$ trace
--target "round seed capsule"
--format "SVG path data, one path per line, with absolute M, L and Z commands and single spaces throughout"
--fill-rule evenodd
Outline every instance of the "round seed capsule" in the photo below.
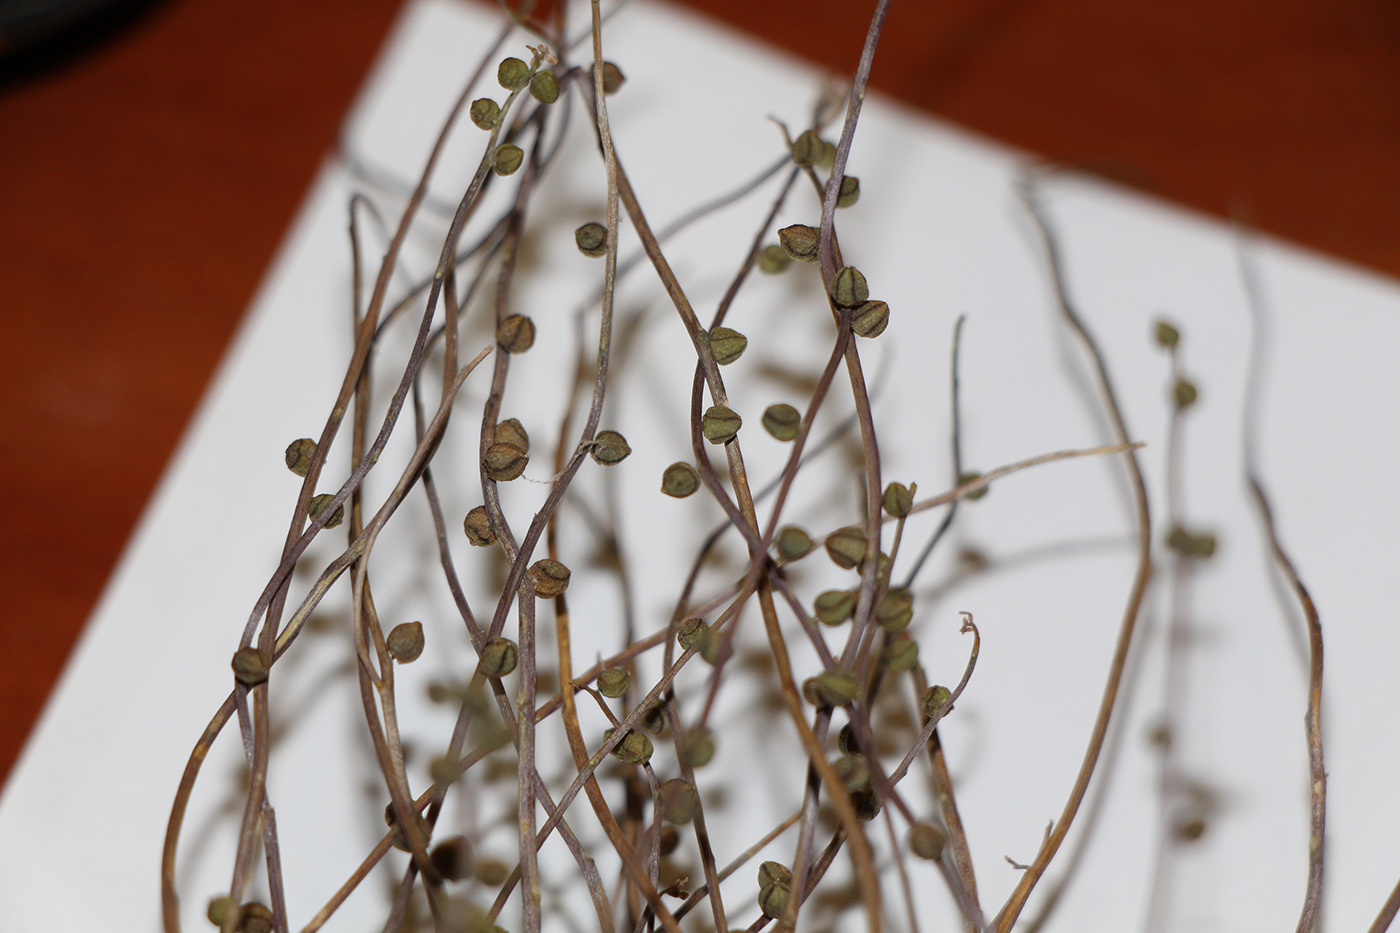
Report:
M 852 331 L 859 336 L 867 338 L 874 338 L 883 333 L 887 326 L 889 319 L 889 307 L 887 303 L 879 300 L 868 300 L 852 311 Z
M 902 673 L 913 669 L 918 661 L 918 644 L 904 632 L 889 639 L 882 650 L 881 658 L 889 671 L 897 673 Z
M 602 68 L 602 74 L 604 94 L 609 96 L 617 92 L 626 80 L 620 69 L 613 62 L 604 62 Z
M 819 594 L 814 601 L 814 616 L 824 624 L 834 626 L 842 623 L 851 618 L 856 607 L 857 597 L 856 592 L 845 590 L 828 590 Z
M 273 926 L 273 916 L 270 907 L 256 901 L 252 901 L 243 905 L 240 910 L 237 929 L 238 933 L 271 933 Z
M 521 58 L 509 57 L 502 61 L 498 67 L 498 82 L 505 88 L 509 90 L 516 90 L 523 87 L 530 79 L 530 68 Z
M 504 637 L 496 637 L 483 644 L 478 667 L 482 674 L 488 677 L 504 677 L 516 669 L 519 659 L 518 646 L 512 641 Z
M 618 463 L 624 459 L 631 453 L 631 449 L 623 435 L 615 431 L 605 430 L 596 435 L 590 454 L 595 461 L 602 465 L 610 465 Z
M 296 475 L 303 477 L 308 475 L 312 461 L 317 451 L 317 445 L 315 441 L 309 438 L 302 438 L 291 443 L 285 450 L 284 458 L 287 468 Z
M 528 434 L 519 420 L 515 418 L 510 418 L 497 424 L 494 434 L 494 443 L 508 444 L 528 453 L 530 445 Z
M 736 436 L 742 425 L 742 418 L 731 409 L 725 406 L 710 406 L 702 417 L 701 425 L 702 433 L 711 443 L 718 444 L 726 443 Z
M 708 341 L 713 355 L 718 365 L 726 365 L 735 361 L 742 355 L 747 346 L 747 338 L 739 332 L 727 327 L 720 326 L 711 330 L 708 336 Z
M 849 308 L 858 307 L 868 300 L 869 296 L 867 283 L 862 273 L 854 267 L 847 266 L 838 271 L 832 282 L 831 291 L 831 298 L 839 306 Z
M 759 270 L 767 274 L 779 274 L 791 265 L 791 258 L 786 252 L 781 245 L 774 244 L 765 247 L 759 254 L 758 259 Z
M 766 408 L 762 417 L 762 424 L 766 431 L 774 438 L 784 442 L 793 440 L 799 432 L 802 420 L 802 416 L 795 407 L 785 403 L 777 403 Z
M 206 917 L 214 925 L 221 926 L 228 917 L 239 909 L 237 902 L 227 895 L 212 898 L 208 903 L 206 910 Z
M 824 149 L 823 142 L 815 132 L 810 129 L 800 134 L 792 146 L 792 158 L 794 163 L 804 167 L 813 165 L 821 156 Z
M 600 693 L 609 698 L 620 698 L 625 694 L 630 682 L 630 673 L 624 668 L 607 668 L 598 675 L 598 688 Z
M 1166 349 L 1172 349 L 1178 345 L 1180 337 L 1178 330 L 1171 324 L 1164 320 L 1158 320 L 1154 327 L 1154 338 L 1159 347 Z
M 540 598 L 554 598 L 563 594 L 568 586 L 571 572 L 567 566 L 557 560 L 541 559 L 533 564 L 528 571 L 535 588 L 536 595 Z
M 698 473 L 690 464 L 682 462 L 676 462 L 667 467 L 663 474 L 661 490 L 666 495 L 677 498 L 685 498 L 696 492 L 700 485 L 700 478 Z
M 853 569 L 865 558 L 867 542 L 865 530 L 858 526 L 847 526 L 834 532 L 827 537 L 825 544 L 826 551 L 833 562 L 844 569 Z
M 839 188 L 836 206 L 842 208 L 852 206 L 858 201 L 860 194 L 859 179 L 853 176 L 843 176 Z
M 905 517 L 912 511 L 913 503 L 913 495 L 909 488 L 900 483 L 894 482 L 887 485 L 883 495 L 883 510 L 892 517 Z
M 790 562 L 798 560 L 810 553 L 815 545 L 809 534 L 803 528 L 789 525 L 780 529 L 775 539 L 776 550 L 780 559 L 786 562 Z
M 483 464 L 487 477 L 497 482 L 507 482 L 515 479 L 523 473 L 528 463 L 529 458 L 525 452 L 510 444 L 497 443 L 491 445 L 483 456 Z
M 921 700 L 921 708 L 925 716 L 932 718 L 940 708 L 951 699 L 951 692 L 947 687 L 940 685 L 933 685 L 925 691 Z
M 233 656 L 231 664 L 236 679 L 247 686 L 255 686 L 264 682 L 268 679 L 271 663 L 266 653 L 257 647 L 249 646 L 238 650 Z
M 700 768 L 710 763 L 714 756 L 716 749 L 715 743 L 712 733 L 707 729 L 696 729 L 688 731 L 683 754 L 687 765 L 692 768 Z
M 787 255 L 794 259 L 805 262 L 816 262 L 818 257 L 820 236 L 818 228 L 800 224 L 795 224 L 778 230 L 779 242 Z
M 758 871 L 758 880 L 761 888 L 774 884 L 790 886 L 792 879 L 792 873 L 789 867 L 778 862 L 769 860 L 760 864 Z
M 536 100 L 546 104 L 553 104 L 559 97 L 559 84 L 555 75 L 548 71 L 541 71 L 530 80 L 529 91 Z
M 581 252 L 590 257 L 599 257 L 606 253 L 608 240 L 607 229 L 602 223 L 590 222 L 577 228 L 575 232 L 576 245 Z
M 1197 400 L 1198 394 L 1196 386 L 1191 381 L 1184 379 L 1178 379 L 1173 388 L 1173 400 L 1178 410 L 1183 410 L 1193 405 Z
M 859 681 L 855 672 L 848 669 L 827 670 L 816 676 L 805 681 L 802 690 L 805 698 L 814 705 L 820 707 L 843 707 L 854 701 L 859 691 Z
M 472 123 L 481 130 L 492 130 L 498 123 L 501 112 L 499 105 L 493 100 L 489 98 L 481 98 L 476 100 L 470 105 L 469 114 Z
M 972 482 L 980 478 L 982 474 L 979 472 L 966 472 L 959 475 L 958 480 L 958 485 L 961 486 Z M 964 498 L 974 501 L 983 498 L 989 491 L 990 486 L 985 486 L 975 491 L 967 494 Z
M 315 495 L 309 504 L 308 511 L 312 520 L 318 519 L 334 498 L 333 493 Z M 343 522 L 344 514 L 344 506 L 342 502 L 331 514 L 324 524 L 325 528 L 335 528 Z
M 421 622 L 415 621 L 396 625 L 386 638 L 386 646 L 391 658 L 400 663 L 410 663 L 421 656 L 424 646 L 424 636 Z
M 518 170 L 523 162 L 523 150 L 511 143 L 505 143 L 497 147 L 492 156 L 492 167 L 496 174 L 502 176 L 509 176 Z
M 429 852 L 430 861 L 441 876 L 447 881 L 460 881 L 470 876 L 473 862 L 473 849 L 469 840 L 463 835 L 453 835 L 438 844 Z
M 889 591 L 877 602 L 875 612 L 877 623 L 887 633 L 894 634 L 905 630 L 912 620 L 913 596 L 907 588 L 896 588 Z
M 699 804 L 698 792 L 693 785 L 679 778 L 664 782 L 660 788 L 660 810 L 663 818 L 671 823 L 682 824 L 690 822 Z
M 484 506 L 477 506 L 470 510 L 464 521 L 464 530 L 470 544 L 479 547 L 486 547 L 496 542 L 497 536 L 491 527 L 488 513 Z
M 636 765 L 648 762 L 653 753 L 654 747 L 650 738 L 643 733 L 635 732 L 629 732 L 624 739 L 613 748 L 612 755 L 623 762 Z M 610 736 L 614 730 L 608 729 L 605 736 Z
M 703 618 L 690 618 L 683 621 L 677 629 L 677 641 L 681 648 L 688 649 L 705 635 L 709 627 Z
M 758 903 L 763 915 L 771 919 L 777 919 L 782 916 L 786 908 L 790 894 L 790 886 L 781 884 L 771 884 L 761 888 L 758 898 Z
M 913 823 L 910 831 L 909 844 L 911 851 L 920 858 L 933 861 L 940 858 L 947 841 L 946 833 L 940 828 L 930 823 L 924 822 Z
M 524 315 L 514 314 L 503 319 L 497 328 L 495 336 L 497 344 L 507 352 L 514 354 L 526 352 L 533 344 L 535 337 L 535 328 L 531 319 Z

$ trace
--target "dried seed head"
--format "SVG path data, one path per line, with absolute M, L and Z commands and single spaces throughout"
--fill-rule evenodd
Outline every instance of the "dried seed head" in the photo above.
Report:
M 823 142 L 815 132 L 810 129 L 800 134 L 794 142 L 791 149 L 793 162 L 798 165 L 804 167 L 813 165 L 821 156 L 824 149 Z
M 684 649 L 688 649 L 700 639 L 709 629 L 708 625 L 703 618 L 688 618 L 681 622 L 677 629 L 677 643 Z
M 920 858 L 932 861 L 940 858 L 947 842 L 946 833 L 940 828 L 932 823 L 918 822 L 911 826 L 909 841 L 910 850 Z
M 708 340 L 712 354 L 719 365 L 726 365 L 739 359 L 747 346 L 747 338 L 739 332 L 727 327 L 719 326 L 711 330 L 708 336 Z
M 271 663 L 267 654 L 257 647 L 250 646 L 239 649 L 233 656 L 231 665 L 237 681 L 249 687 L 263 683 L 268 679 Z
M 442 878 L 449 881 L 461 881 L 470 876 L 473 864 L 473 848 L 470 841 L 463 835 L 455 835 L 447 838 L 433 848 L 429 854 L 431 863 Z
M 693 769 L 703 767 L 711 762 L 714 756 L 716 749 L 713 733 L 707 728 L 689 730 L 686 734 L 686 740 L 682 754 L 687 766 Z
M 860 194 L 859 178 L 853 176 L 843 176 L 840 183 L 836 207 L 841 208 L 852 206 L 858 201 Z
M 793 440 L 799 432 L 801 426 L 802 416 L 795 407 L 785 403 L 778 403 L 767 407 L 762 417 L 762 424 L 766 431 L 776 439 L 784 442 Z
M 1173 400 L 1177 410 L 1183 410 L 1192 406 L 1197 401 L 1198 393 L 1194 383 L 1183 378 L 1177 380 L 1173 388 Z
M 868 286 L 862 273 L 854 267 L 846 266 L 839 270 L 832 281 L 831 298 L 839 306 L 847 308 L 855 308 L 867 301 L 869 297 Z
M 607 228 L 602 224 L 595 222 L 589 222 L 577 228 L 575 232 L 575 239 L 578 249 L 588 257 L 597 257 L 602 256 L 607 252 L 608 235 Z
M 778 532 L 775 539 L 776 550 L 780 559 L 786 562 L 790 562 L 798 560 L 810 553 L 815 545 L 809 534 L 803 529 L 797 526 L 788 525 L 781 528 Z
M 778 230 L 779 242 L 787 255 L 794 259 L 808 263 L 817 261 L 819 253 L 820 234 L 817 228 L 800 224 L 795 224 Z
M 211 899 L 208 903 L 206 911 L 206 917 L 213 925 L 222 926 L 226 920 L 238 909 L 238 904 L 230 896 L 224 895 Z
M 464 530 L 470 544 L 479 547 L 486 547 L 496 542 L 497 536 L 491 527 L 488 513 L 484 506 L 477 506 L 469 511 L 464 521 Z
M 504 143 L 497 147 L 492 156 L 492 167 L 496 174 L 502 176 L 509 176 L 518 170 L 523 162 L 523 150 L 511 143 Z
M 391 840 L 394 847 L 402 851 L 409 851 L 409 847 L 401 826 L 396 821 L 392 802 L 385 807 L 384 814 L 385 823 L 391 830 Z M 423 838 L 428 839 L 431 833 L 431 827 L 419 812 L 413 811 L 413 818 Z
M 602 465 L 610 465 L 618 463 L 627 457 L 632 451 L 625 438 L 620 433 L 610 430 L 605 430 L 596 435 L 590 454 L 595 461 Z
M 857 595 L 854 591 L 844 590 L 828 590 L 819 594 L 814 601 L 814 615 L 822 623 L 833 626 L 838 625 L 851 618 L 856 607 Z
M 925 716 L 932 718 L 951 698 L 951 692 L 947 687 L 940 685 L 933 685 L 924 692 L 921 701 L 921 709 Z
M 896 588 L 888 591 L 876 604 L 875 613 L 877 622 L 882 629 L 888 633 L 893 634 L 904 631 L 912 620 L 912 612 L 913 596 L 907 588 Z
M 334 498 L 333 494 L 326 493 L 315 496 L 310 502 L 308 508 L 309 515 L 312 520 L 317 520 Z M 335 528 L 343 522 L 344 514 L 344 503 L 336 507 L 324 524 L 325 528 Z
M 758 897 L 758 903 L 763 915 L 771 919 L 777 919 L 782 916 L 786 908 L 790 895 L 790 889 L 789 885 L 775 883 L 761 887 Z
M 480 129 L 485 130 L 493 129 L 499 121 L 501 112 L 499 105 L 493 100 L 489 98 L 481 98 L 474 101 L 470 106 L 469 113 L 472 123 Z
M 524 353 L 532 347 L 535 337 L 535 328 L 531 319 L 524 315 L 514 314 L 504 318 L 497 327 L 495 336 L 497 344 L 507 352 L 514 354 Z
M 774 244 L 765 247 L 759 254 L 758 263 L 760 271 L 769 274 L 775 274 L 780 273 L 789 267 L 791 263 L 791 258 L 781 245 Z
M 605 61 L 602 67 L 602 81 L 605 95 L 609 96 L 617 92 L 626 80 L 625 76 L 614 63 Z
M 804 681 L 802 688 L 804 697 L 813 705 L 819 707 L 844 707 L 854 701 L 859 692 L 859 679 L 853 670 L 839 668 L 824 671 L 820 674 Z
M 309 438 L 302 438 L 292 442 L 285 450 L 285 463 L 288 469 L 296 475 L 303 477 L 308 475 L 312 461 L 317 451 L 317 445 L 315 441 Z
M 892 482 L 885 488 L 883 496 L 883 510 L 892 517 L 905 517 L 912 511 L 913 503 L 913 494 L 909 488 L 900 483 Z
M 663 474 L 661 490 L 666 495 L 677 498 L 685 498 L 696 492 L 700 485 L 700 478 L 698 473 L 690 464 L 682 462 L 676 462 L 667 467 Z
M 761 888 L 776 884 L 786 886 L 790 886 L 792 879 L 792 873 L 789 867 L 778 862 L 769 860 L 760 864 L 758 871 L 758 880 Z
M 559 97 L 559 84 L 555 75 L 548 71 L 541 71 L 532 78 L 529 85 L 529 91 L 536 100 L 546 104 L 553 104 Z
M 887 302 L 876 300 L 868 300 L 852 311 L 852 330 L 856 335 L 867 338 L 874 338 L 880 336 L 886 328 L 889 320 L 889 308 Z
M 386 638 L 386 646 L 391 658 L 400 663 L 410 663 L 420 657 L 424 647 L 424 636 L 421 622 L 415 621 L 396 625 Z
M 504 637 L 496 637 L 483 644 L 478 666 L 482 674 L 488 677 L 503 677 L 514 671 L 518 665 L 519 653 L 517 645 L 512 641 Z
M 694 786 L 682 779 L 676 778 L 664 782 L 660 787 L 660 811 L 663 818 L 671 823 L 682 824 L 690 822 L 694 815 L 699 803 L 698 792 Z
M 653 742 L 646 734 L 634 731 L 627 734 L 612 750 L 612 756 L 626 763 L 636 765 L 648 762 L 654 750 Z M 612 736 L 614 729 L 608 729 L 605 733 L 605 739 Z
M 1198 559 L 1209 559 L 1214 555 L 1217 544 L 1216 535 L 1205 532 L 1192 532 L 1180 526 L 1175 526 L 1169 532 L 1166 541 L 1168 547 L 1183 557 Z
M 510 445 L 528 454 L 530 447 L 530 440 L 528 434 L 519 420 L 515 418 L 510 418 L 497 424 L 493 437 L 493 443 L 501 443 Z
M 902 673 L 913 669 L 918 661 L 918 644 L 908 634 L 902 633 L 889 639 L 882 650 L 881 658 L 889 671 L 896 673 Z
M 630 674 L 626 669 L 614 667 L 605 669 L 600 673 L 597 680 L 599 692 L 610 698 L 620 698 L 625 694 L 630 682 Z
M 504 89 L 515 90 L 523 88 L 530 79 L 531 68 L 521 59 L 513 57 L 508 57 L 502 61 L 498 67 L 498 81 Z
M 728 407 L 719 405 L 709 407 L 702 417 L 701 424 L 702 432 L 706 439 L 715 444 L 725 444 L 736 436 L 742 425 L 742 419 L 738 414 Z
M 958 476 L 958 485 L 961 486 L 969 483 L 981 478 L 982 474 L 979 472 L 964 472 Z M 990 486 L 988 485 L 966 495 L 964 498 L 975 501 L 982 498 L 989 492 Z
M 507 482 L 515 479 L 523 473 L 528 463 L 529 458 L 525 452 L 512 445 L 500 443 L 495 443 L 488 448 L 483 456 L 483 467 L 488 478 L 498 482 Z
M 271 933 L 273 926 L 273 916 L 269 907 L 259 902 L 253 901 L 245 904 L 240 909 L 237 928 L 237 933 Z
M 865 558 L 867 546 L 867 537 L 864 529 L 858 526 L 846 526 L 832 533 L 826 539 L 825 548 L 832 561 L 844 569 L 853 569 Z
M 1158 346 L 1167 349 L 1173 349 L 1178 345 L 1180 337 L 1177 328 L 1165 320 L 1160 319 L 1155 322 L 1154 329 L 1154 339 Z
M 559 561 L 550 559 L 542 559 L 532 564 L 528 572 L 534 586 L 537 597 L 548 599 L 562 595 L 568 587 L 571 574 L 569 568 Z

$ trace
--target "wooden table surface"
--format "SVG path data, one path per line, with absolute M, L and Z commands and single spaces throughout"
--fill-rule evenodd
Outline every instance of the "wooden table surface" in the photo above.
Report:
M 335 143 L 337 126 L 396 13 L 397 0 L 168 0 L 146 4 L 103 41 L 46 68 L 27 59 L 0 64 L 0 472 L 5 496 L 0 549 L 0 776 L 7 774 L 319 163 Z M 1245 211 L 1262 229 L 1393 275 L 1400 274 L 1400 8 L 1388 0 L 895 0 L 874 72 L 874 86 L 914 105 L 1045 156 L 1089 166 L 1148 191 L 1215 214 Z M 690 5 L 842 73 L 854 68 L 871 0 L 685 0 Z

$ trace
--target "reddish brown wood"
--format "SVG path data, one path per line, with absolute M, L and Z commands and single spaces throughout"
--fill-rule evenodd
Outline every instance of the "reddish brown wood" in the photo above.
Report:
M 0 774 L 6 774 L 219 358 L 394 14 L 394 0 L 182 0 L 157 7 L 136 28 L 65 69 L 0 93 L 0 474 L 7 497 L 0 547 L 0 579 L 6 610 L 0 618 Z M 896 0 L 873 76 L 876 86 L 920 107 L 1047 156 L 1095 166 L 1156 193 L 1219 214 L 1239 204 L 1265 229 L 1393 274 L 1400 273 L 1400 57 L 1400 9 L 1386 0 L 1055 0 Z M 692 0 L 688 3 L 844 73 L 854 65 L 870 4 L 838 0 Z

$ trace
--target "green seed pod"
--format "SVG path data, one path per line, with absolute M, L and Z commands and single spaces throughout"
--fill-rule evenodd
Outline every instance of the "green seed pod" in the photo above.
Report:
M 559 561 L 550 559 L 542 559 L 532 564 L 528 572 L 533 583 L 537 597 L 547 599 L 554 598 L 563 594 L 568 587 L 571 574 L 569 568 Z
M 1169 532 L 1166 541 L 1168 547 L 1183 557 L 1199 559 L 1208 559 L 1213 556 L 1217 545 L 1217 540 L 1214 534 L 1206 533 L 1193 533 L 1180 526 L 1175 526 Z
M 555 75 L 548 71 L 541 71 L 532 78 L 529 85 L 529 91 L 536 100 L 546 104 L 552 104 L 559 98 L 559 84 Z
M 303 438 L 292 442 L 286 449 L 284 457 L 287 468 L 296 475 L 303 477 L 308 475 L 312 461 L 317 451 L 317 445 L 315 441 L 309 438 Z
M 508 176 L 517 171 L 523 163 L 523 150 L 511 143 L 505 143 L 498 146 L 492 156 L 492 168 L 498 176 Z
M 654 747 L 650 738 L 643 733 L 635 732 L 630 732 L 613 748 L 612 755 L 616 758 L 628 764 L 638 765 L 648 762 L 653 753 Z M 605 732 L 605 738 L 610 737 L 614 730 L 610 729 Z
M 497 482 L 507 482 L 515 479 L 523 473 L 528 463 L 528 454 L 513 445 L 496 443 L 490 446 L 483 456 L 483 464 L 487 477 Z
M 791 886 L 792 874 L 790 867 L 772 860 L 761 863 L 758 870 L 758 879 L 760 887 L 765 887 L 773 885 Z
M 237 904 L 230 896 L 224 895 L 211 899 L 208 903 L 206 911 L 206 917 L 213 925 L 222 926 L 226 920 L 239 908 Z
M 902 673 L 913 669 L 918 662 L 918 644 L 908 634 L 902 633 L 888 639 L 881 653 L 881 659 L 889 671 L 895 673 Z
M 948 703 L 951 698 L 951 692 L 947 687 L 940 685 L 933 685 L 924 692 L 921 701 L 921 709 L 925 716 L 932 718 L 944 704 Z
M 481 130 L 491 130 L 496 126 L 500 118 L 501 112 L 499 105 L 493 100 L 489 98 L 481 98 L 474 101 L 470 106 L 469 113 L 472 123 Z
M 811 166 L 821 157 L 824 147 L 822 141 L 814 131 L 808 130 L 800 134 L 793 144 L 791 152 L 793 161 L 796 165 L 804 167 Z
M 842 623 L 851 618 L 855 610 L 857 602 L 857 595 L 854 591 L 844 590 L 828 590 L 819 594 L 814 601 L 814 616 L 824 624 L 834 626 Z
M 310 502 L 308 508 L 309 515 L 312 520 L 317 520 L 334 498 L 333 494 L 326 493 L 315 496 Z M 344 503 L 336 507 L 324 524 L 325 528 L 335 528 L 343 522 L 344 514 Z
M 715 444 L 725 444 L 736 436 L 742 425 L 742 419 L 738 414 L 728 407 L 719 405 L 709 407 L 702 417 L 701 424 L 702 432 L 706 439 Z
M 719 365 L 726 365 L 739 359 L 748 345 L 747 338 L 739 332 L 727 327 L 719 326 L 711 330 L 708 336 L 708 340 L 712 354 Z
M 759 254 L 758 259 L 759 270 L 767 274 L 777 274 L 782 272 L 790 266 L 792 260 L 781 245 L 774 244 L 765 247 Z
M 260 902 L 252 901 L 243 905 L 240 910 L 237 929 L 237 933 L 271 933 L 273 926 L 273 916 L 270 908 Z
M 932 861 L 939 860 L 947 842 L 946 833 L 940 828 L 932 823 L 922 822 L 916 822 L 911 827 L 909 838 L 909 846 L 911 851 L 920 858 Z
M 710 763 L 714 756 L 716 749 L 714 738 L 709 729 L 694 729 L 687 732 L 685 745 L 682 753 L 686 764 L 693 769 L 701 768 Z
M 233 656 L 231 665 L 237 681 L 247 686 L 255 686 L 268 680 L 271 662 L 267 654 L 257 647 L 249 646 L 238 650 Z
M 860 753 L 857 743 L 854 729 L 851 723 L 847 723 L 840 728 L 837 737 L 838 750 L 845 755 L 854 755 Z
M 700 485 L 700 478 L 698 473 L 690 464 L 682 462 L 676 462 L 667 467 L 663 474 L 661 490 L 666 495 L 677 498 L 685 498 L 696 492 Z
M 531 68 L 519 58 L 509 57 L 502 61 L 498 67 L 498 81 L 502 87 L 512 91 L 524 87 L 530 79 Z
M 797 526 L 788 525 L 781 528 L 778 532 L 775 539 L 776 548 L 779 558 L 785 562 L 792 562 L 800 559 L 810 553 L 815 545 L 809 534 L 803 529 Z
M 626 458 L 632 451 L 625 438 L 620 433 L 610 430 L 605 430 L 596 435 L 590 453 L 595 462 L 605 466 L 615 464 Z
M 681 622 L 677 629 L 677 641 L 681 648 L 688 649 L 704 636 L 709 627 L 703 618 L 688 618 Z
M 896 588 L 888 591 L 876 604 L 875 613 L 877 622 L 882 629 L 888 633 L 893 634 L 904 631 L 912 620 L 913 596 L 907 588 Z
M 391 829 L 391 841 L 394 847 L 405 852 L 409 851 L 408 843 L 401 827 L 396 820 L 392 803 L 385 806 L 384 815 L 385 824 Z M 413 817 L 423 838 L 428 839 L 431 833 L 431 827 L 421 815 L 414 810 Z
M 859 692 L 859 680 L 855 672 L 850 669 L 839 669 L 825 670 L 820 674 L 805 681 L 802 688 L 804 697 L 816 707 L 845 707 L 855 700 Z
M 486 858 L 478 861 L 474 874 L 476 882 L 489 887 L 497 887 L 503 884 L 510 875 L 510 868 L 501 860 L 494 858 Z
M 626 79 L 622 72 L 614 63 L 604 61 L 602 68 L 602 74 L 604 94 L 610 96 L 618 91 Z
M 445 839 L 434 847 L 429 853 L 430 861 L 441 877 L 448 881 L 462 881 L 471 875 L 473 864 L 473 848 L 469 839 L 461 835 L 454 835 Z
M 594 222 L 589 222 L 577 228 L 575 232 L 575 239 L 578 249 L 587 256 L 596 258 L 604 255 L 607 251 L 608 235 L 607 228 L 602 224 Z
M 498 423 L 493 436 L 493 443 L 508 444 L 528 454 L 530 447 L 530 440 L 528 434 L 519 420 L 514 417 Z
M 711 628 L 707 628 L 697 639 L 699 653 L 704 661 L 712 665 L 717 664 L 724 644 L 724 639 L 720 633 Z
M 613 667 L 605 669 L 600 673 L 597 680 L 599 692 L 610 698 L 621 698 L 626 692 L 630 682 L 630 674 L 626 669 Z
M 844 569 L 853 569 L 865 559 L 867 546 L 867 538 L 864 528 L 857 526 L 846 526 L 832 533 L 826 539 L 825 548 L 832 561 Z
M 858 754 L 845 754 L 833 763 L 833 768 L 840 779 L 849 792 L 854 793 L 866 792 L 873 788 L 873 778 L 870 771 L 868 762 L 864 755 Z
M 907 516 L 913 509 L 913 495 L 909 488 L 900 483 L 892 482 L 885 488 L 883 496 L 883 509 L 889 515 L 897 518 Z
M 778 234 L 781 246 L 790 258 L 809 263 L 817 261 L 819 253 L 820 234 L 817 228 L 799 224 L 794 224 L 779 230 Z
M 1198 393 L 1195 384 L 1185 378 L 1177 380 L 1173 388 L 1173 400 L 1177 410 L 1183 410 L 1192 406 L 1197 401 Z
M 982 474 L 979 472 L 966 472 L 959 475 L 958 480 L 958 485 L 961 486 L 974 481 L 980 478 Z M 982 498 L 989 492 L 990 486 L 985 486 L 980 489 L 965 496 L 966 499 L 974 501 Z
M 386 638 L 386 646 L 391 658 L 400 663 L 411 663 L 421 656 L 425 641 L 421 622 L 414 621 L 395 626 Z
M 802 416 L 795 407 L 785 403 L 778 403 L 766 407 L 761 422 L 765 430 L 777 440 L 786 442 L 794 439 L 800 431 Z
M 790 894 L 790 887 L 782 884 L 771 884 L 761 888 L 758 898 L 758 903 L 763 915 L 771 919 L 777 919 L 781 917 L 786 909 Z
M 880 336 L 886 328 L 889 320 L 889 308 L 887 302 L 876 300 L 868 300 L 852 311 L 852 330 L 856 335 L 867 338 L 874 338 Z
M 503 677 L 514 671 L 518 665 L 519 653 L 517 645 L 512 641 L 504 637 L 496 637 L 486 642 L 482 647 L 478 668 L 483 675 L 489 677 Z
M 1158 346 L 1167 349 L 1173 349 L 1178 345 L 1180 337 L 1178 330 L 1167 321 L 1159 319 L 1154 326 L 1154 339 Z
M 824 139 L 822 152 L 816 163 L 818 167 L 828 170 L 833 167 L 836 159 L 837 152 L 837 148 L 835 144 Z
M 503 319 L 496 329 L 496 342 L 505 351 L 513 354 L 524 353 L 532 347 L 535 337 L 535 328 L 531 319 L 524 315 L 514 314 Z
M 684 824 L 691 821 L 699 804 L 699 796 L 696 787 L 682 779 L 676 778 L 664 782 L 660 788 L 660 811 L 663 819 L 674 824 Z
M 484 506 L 477 506 L 469 511 L 464 521 L 464 530 L 470 544 L 477 547 L 486 547 L 496 542 L 497 536 L 491 527 L 488 513 Z
M 843 176 L 840 184 L 836 206 L 842 208 L 852 206 L 858 201 L 860 194 L 859 178 L 853 176 Z
M 831 290 L 831 298 L 839 306 L 847 308 L 855 308 L 867 301 L 869 296 L 867 283 L 862 273 L 853 267 L 847 266 L 839 270 L 833 280 Z

